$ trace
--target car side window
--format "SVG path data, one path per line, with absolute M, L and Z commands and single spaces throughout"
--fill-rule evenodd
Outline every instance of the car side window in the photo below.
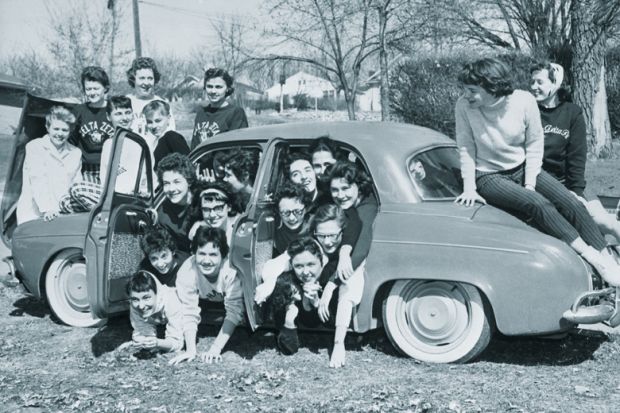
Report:
M 153 171 L 149 171 L 145 153 L 142 147 L 135 141 L 127 138 L 122 141 L 121 156 L 116 173 L 116 178 L 114 191 L 117 193 L 142 197 L 146 198 L 150 197 L 152 190 L 148 183 L 147 173 L 150 173 L 153 184 L 156 184 L 156 176 Z
M 460 163 L 457 150 L 452 147 L 445 147 L 441 148 L 436 148 L 426 151 L 411 158 L 408 163 L 407 169 L 417 192 L 425 200 L 438 200 L 456 198 L 462 191 L 462 181 L 460 171 Z
M 257 145 L 238 145 L 234 146 L 225 146 L 203 152 L 194 162 L 199 179 L 208 181 L 213 180 L 222 181 L 226 182 L 242 201 L 243 207 L 247 207 L 247 203 L 255 185 L 256 176 L 262 153 L 261 147 Z

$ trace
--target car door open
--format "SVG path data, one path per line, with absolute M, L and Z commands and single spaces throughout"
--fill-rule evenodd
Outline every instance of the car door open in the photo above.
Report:
M 142 138 L 127 130 L 121 130 L 115 136 L 112 151 L 111 160 L 108 166 L 106 182 L 103 182 L 103 191 L 101 201 L 91 214 L 84 250 L 87 263 L 88 285 L 88 293 L 92 311 L 99 317 L 106 317 L 126 310 L 128 306 L 125 287 L 129 279 L 138 269 L 143 256 L 140 246 L 139 238 L 143 228 L 150 224 L 151 220 L 146 211 L 152 204 L 155 178 L 152 167 L 152 160 L 148 146 Z

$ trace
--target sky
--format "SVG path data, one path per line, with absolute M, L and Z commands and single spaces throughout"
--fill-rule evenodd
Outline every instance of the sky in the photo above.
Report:
M 187 56 L 197 49 L 217 41 L 209 19 L 225 19 L 236 14 L 254 17 L 259 16 L 261 0 L 139 0 L 139 8 L 143 55 L 148 55 L 156 50 L 158 54 L 174 54 L 180 57 Z M 72 3 L 84 3 L 91 10 L 105 10 L 108 0 L 0 0 L 0 59 L 26 48 L 45 53 L 42 40 L 51 36 L 47 6 L 59 10 L 70 7 Z M 123 44 L 127 47 L 133 47 L 132 0 L 116 0 L 124 15 L 122 22 Z

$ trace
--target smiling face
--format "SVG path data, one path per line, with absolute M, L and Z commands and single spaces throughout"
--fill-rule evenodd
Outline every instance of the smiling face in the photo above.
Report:
M 166 171 L 162 173 L 163 191 L 166 197 L 171 203 L 179 205 L 186 205 L 189 201 L 189 186 L 188 182 L 183 175 L 176 171 Z
M 134 90 L 137 97 L 141 99 L 151 99 L 154 95 L 154 87 L 155 81 L 154 74 L 152 69 L 145 68 L 143 69 L 137 69 L 135 76 L 135 83 Z
M 333 254 L 339 247 L 342 240 L 342 228 L 336 220 L 322 222 L 317 224 L 315 229 L 314 236 L 321 245 L 326 254 Z
M 147 131 L 153 135 L 158 138 L 162 136 L 167 131 L 170 119 L 170 114 L 165 114 L 162 110 L 157 110 L 152 112 L 147 116 L 145 116 L 146 120 L 146 125 Z
M 215 77 L 207 80 L 205 86 L 205 92 L 207 97 L 209 101 L 211 106 L 220 106 L 225 101 L 226 95 L 228 88 L 225 81 L 222 77 Z
M 333 156 L 331 152 L 327 151 L 317 151 L 312 154 L 312 166 L 317 177 L 322 178 L 324 174 L 327 167 L 336 163 L 336 159 Z
M 151 252 L 148 256 L 148 258 L 152 266 L 161 274 L 167 274 L 172 267 L 174 260 L 174 256 L 171 250 L 167 248 L 166 249 Z
M 138 292 L 132 291 L 129 298 L 130 304 L 138 314 L 141 318 L 146 318 L 150 316 L 155 312 L 156 306 L 156 295 L 153 290 L 149 290 L 144 292 Z
M 278 204 L 278 208 L 280 216 L 282 221 L 286 227 L 292 230 L 296 230 L 303 224 L 305 208 L 303 204 L 300 199 L 294 198 L 282 198 Z
M 290 175 L 290 179 L 293 183 L 302 185 L 307 193 L 313 193 L 316 189 L 316 175 L 311 164 L 307 160 L 299 159 L 291 163 L 289 169 Z
M 203 198 L 201 201 L 201 208 L 203 219 L 208 227 L 219 228 L 226 230 L 225 226 L 226 226 L 228 216 L 230 209 L 227 203 L 223 201 L 219 201 L 211 199 L 207 199 Z
M 104 86 L 100 82 L 96 81 L 84 80 L 84 92 L 88 102 L 93 105 L 103 105 L 105 99 L 105 95 L 106 91 Z
M 115 128 L 121 127 L 124 128 L 129 128 L 133 120 L 133 110 L 130 108 L 114 108 L 108 115 L 109 120 Z
M 298 254 L 291 259 L 291 264 L 296 276 L 302 283 L 317 282 L 322 270 L 322 266 L 320 258 L 307 251 L 303 251 L 302 253 Z
M 357 206 L 360 201 L 360 197 L 358 185 L 354 183 L 350 183 L 343 178 L 333 178 L 330 184 L 331 194 L 334 202 L 344 210 Z
M 204 245 L 197 248 L 195 255 L 196 262 L 199 273 L 207 278 L 211 282 L 216 282 L 222 263 L 222 256 L 220 250 L 213 243 L 209 242 Z
M 56 149 L 60 150 L 64 148 L 66 144 L 70 134 L 71 129 L 69 124 L 61 120 L 57 119 L 52 119 L 47 129 L 50 140 Z
M 485 89 L 480 86 L 476 85 L 462 85 L 463 92 L 462 96 L 466 99 L 469 104 L 470 108 L 478 108 L 484 106 L 490 106 L 496 103 L 499 99 L 485 90 Z
M 553 99 L 556 96 L 552 92 L 554 88 L 553 82 L 549 78 L 549 71 L 545 69 L 535 71 L 531 74 L 531 78 L 530 89 L 536 100 L 541 103 L 546 103 Z

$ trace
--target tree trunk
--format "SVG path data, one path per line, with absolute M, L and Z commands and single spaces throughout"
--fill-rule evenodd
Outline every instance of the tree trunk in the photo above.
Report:
M 606 35 L 595 22 L 595 8 L 598 0 L 582 0 L 573 2 L 571 13 L 572 23 L 571 38 L 573 46 L 573 58 L 571 68 L 573 79 L 573 101 L 582 108 L 585 120 L 589 153 L 596 157 L 605 158 L 611 154 L 611 131 L 607 103 L 607 97 L 605 87 L 605 68 L 604 64 Z
M 387 47 L 385 35 L 387 24 L 387 10 L 381 7 L 378 8 L 379 20 L 379 40 L 380 44 L 379 55 L 381 79 L 380 90 L 381 116 L 381 121 L 386 121 L 390 120 L 390 96 L 389 75 L 388 66 Z
M 349 120 L 356 120 L 355 101 L 355 90 L 352 94 L 349 90 L 348 92 L 345 88 L 344 93 L 344 95 L 347 107 L 348 116 Z

